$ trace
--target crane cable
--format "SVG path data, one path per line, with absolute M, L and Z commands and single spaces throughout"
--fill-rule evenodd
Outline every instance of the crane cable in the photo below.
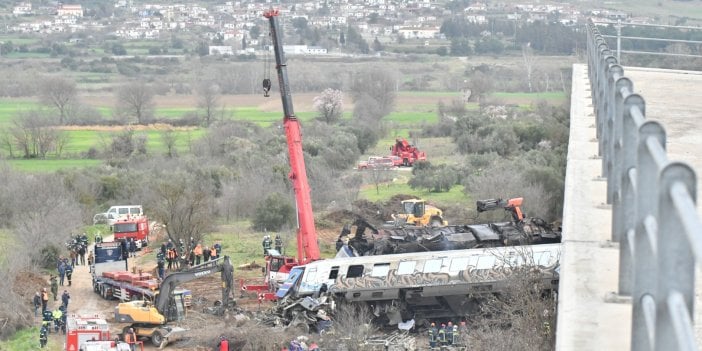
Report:
M 270 67 L 271 63 L 270 54 L 270 47 L 267 47 L 264 56 L 264 78 L 262 84 L 264 95 L 264 97 L 270 97 L 269 92 L 272 86 L 270 76 Z M 272 34 L 269 27 L 269 39 Z

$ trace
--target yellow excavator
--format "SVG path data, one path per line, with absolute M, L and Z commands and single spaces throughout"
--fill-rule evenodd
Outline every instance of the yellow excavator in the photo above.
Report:
M 422 199 L 408 199 L 401 202 L 403 213 L 395 214 L 392 215 L 396 225 L 404 225 L 423 226 L 438 227 L 447 226 L 448 222 L 443 219 L 443 211 L 431 205 L 426 204 L 426 201 Z
M 150 338 L 155 346 L 162 348 L 171 340 L 180 337 L 186 330 L 182 328 L 169 326 L 168 323 L 184 319 L 186 312 L 185 302 L 182 294 L 177 293 L 176 286 L 183 283 L 208 276 L 221 271 L 222 283 L 222 301 L 217 303 L 214 313 L 223 313 L 230 303 L 230 296 L 234 280 L 233 269 L 229 256 L 225 256 L 193 267 L 185 271 L 172 273 L 161 282 L 158 293 L 153 301 L 139 300 L 121 303 L 115 307 L 115 322 L 130 324 L 122 329 L 125 334 L 132 327 L 138 337 Z

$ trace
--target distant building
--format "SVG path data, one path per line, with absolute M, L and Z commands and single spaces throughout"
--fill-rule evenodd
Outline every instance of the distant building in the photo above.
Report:
M 16 16 L 28 15 L 32 14 L 32 4 L 28 2 L 22 2 L 24 3 L 20 3 L 13 7 L 13 9 L 12 14 Z
M 407 39 L 428 39 L 435 38 L 440 33 L 440 29 L 437 27 L 425 27 L 421 28 L 402 28 L 398 31 L 400 35 Z
M 232 46 L 209 46 L 209 55 L 233 55 L 234 51 Z
M 78 4 L 63 4 L 58 7 L 57 11 L 57 15 L 60 17 L 83 17 L 83 12 L 82 5 Z
M 315 46 L 299 45 L 283 45 L 283 49 L 286 55 L 323 55 L 327 54 L 327 49 L 320 47 Z

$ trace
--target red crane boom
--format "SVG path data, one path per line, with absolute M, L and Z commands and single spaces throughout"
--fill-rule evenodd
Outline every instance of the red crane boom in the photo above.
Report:
M 264 17 L 268 18 L 274 50 L 280 92 L 284 115 L 284 125 L 288 148 L 291 170 L 289 174 L 295 192 L 298 227 L 297 237 L 298 253 L 298 261 L 300 265 L 320 259 L 320 251 L 318 245 L 311 200 L 310 189 L 307 177 L 302 146 L 302 140 L 300 124 L 294 112 L 291 94 L 289 88 L 284 54 L 282 42 L 279 36 L 278 10 L 271 10 L 264 12 Z

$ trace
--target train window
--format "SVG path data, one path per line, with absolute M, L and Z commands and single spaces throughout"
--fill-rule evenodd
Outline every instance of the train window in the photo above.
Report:
M 478 260 L 477 264 L 476 265 L 476 269 L 492 269 L 495 263 L 495 257 L 493 256 L 481 256 Z
M 363 274 L 363 265 L 350 265 L 347 272 L 346 278 L 354 278 L 361 277 Z
M 456 272 L 464 270 L 467 268 L 469 259 L 466 257 L 462 258 L 455 258 L 451 260 L 451 262 L 449 270 L 451 272 Z
M 387 277 L 389 270 L 389 263 L 383 263 L 379 264 L 375 264 L 371 273 L 371 276 L 376 277 Z
M 398 267 L 397 272 L 398 275 L 411 274 L 415 272 L 416 261 L 404 261 L 399 263 Z
M 442 260 L 440 259 L 435 259 L 431 260 L 427 260 L 424 265 L 423 272 L 426 273 L 432 273 L 439 272 L 441 268 Z
M 317 273 L 317 269 L 315 268 L 310 268 L 305 276 L 305 282 L 315 281 Z
M 331 269 L 328 280 L 329 279 L 335 280 L 336 279 L 338 275 L 339 267 L 337 266 L 333 266 Z

